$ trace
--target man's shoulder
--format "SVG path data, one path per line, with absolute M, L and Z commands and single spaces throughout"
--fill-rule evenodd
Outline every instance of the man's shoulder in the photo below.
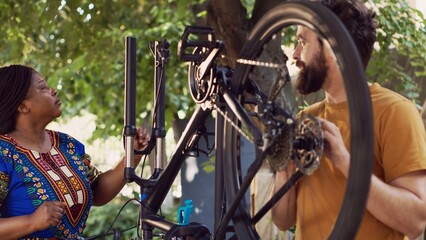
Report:
M 405 97 L 398 93 L 387 88 L 381 86 L 377 84 L 375 84 L 370 88 L 371 100 L 375 111 L 386 111 L 390 109 L 396 109 L 411 108 L 415 109 L 414 103 L 409 100 Z
M 323 101 L 316 102 L 308 106 L 302 110 L 301 111 L 301 112 L 311 114 L 316 116 L 324 109 L 325 105 L 325 100 L 321 100 Z
M 401 132 L 401 129 L 416 129 L 415 131 L 419 132 L 424 128 L 420 113 L 417 109 L 414 103 L 401 95 L 393 91 L 386 88 L 381 87 L 371 91 L 373 112 L 374 120 L 376 128 L 382 131 L 386 129 L 390 131 L 396 131 Z

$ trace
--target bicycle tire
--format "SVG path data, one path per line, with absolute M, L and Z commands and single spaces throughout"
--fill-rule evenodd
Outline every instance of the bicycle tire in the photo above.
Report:
M 292 25 L 303 25 L 316 30 L 329 44 L 334 53 L 339 64 L 346 91 L 350 118 L 351 140 L 351 159 L 348 179 L 342 206 L 334 227 L 330 232 L 328 239 L 354 239 L 363 215 L 368 193 L 372 168 L 373 148 L 373 134 L 371 102 L 364 69 L 354 43 L 346 29 L 338 18 L 328 9 L 320 4 L 308 1 L 304 2 L 297 2 L 285 2 L 272 9 L 261 18 L 251 31 L 241 51 L 240 59 L 252 60 L 259 56 L 260 52 L 269 39 L 281 28 Z M 225 170 L 225 181 L 227 202 L 232 202 L 240 189 L 243 176 L 241 171 L 240 144 L 239 132 L 229 123 L 225 123 L 224 155 L 226 159 L 233 159 L 228 161 Z M 259 239 L 259 236 L 250 221 L 251 217 L 247 209 L 250 202 L 243 198 L 233 219 L 234 228 L 239 239 Z M 238 63 L 232 78 L 231 89 L 242 102 L 247 85 L 248 78 L 254 67 L 250 65 Z

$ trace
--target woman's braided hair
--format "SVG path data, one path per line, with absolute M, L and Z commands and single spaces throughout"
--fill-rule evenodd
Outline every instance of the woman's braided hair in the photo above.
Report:
M 15 128 L 17 115 L 18 111 L 17 109 L 26 96 L 31 83 L 31 80 L 34 69 L 30 67 L 21 65 L 9 65 L 11 66 L 1 67 L 0 70 L 0 134 L 4 134 L 12 132 Z

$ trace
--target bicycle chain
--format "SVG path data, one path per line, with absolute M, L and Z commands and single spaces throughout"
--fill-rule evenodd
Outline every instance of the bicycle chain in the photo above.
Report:
M 237 58 L 233 58 L 225 55 L 221 55 L 221 58 L 225 58 L 237 60 L 235 61 L 242 64 L 265 67 L 272 68 L 281 68 L 280 64 L 265 62 L 258 61 L 247 59 Z M 221 115 L 223 116 L 226 121 L 230 123 L 235 130 L 236 130 L 251 143 L 254 144 L 254 140 L 249 136 L 241 130 L 241 128 L 228 117 L 225 112 L 222 111 L 216 104 L 212 104 L 214 109 Z
M 234 60 L 239 63 L 247 65 L 258 66 L 272 68 L 280 68 L 281 66 L 281 65 L 276 63 L 264 62 L 248 59 L 238 58 L 230 57 L 225 55 L 221 55 L 222 60 L 223 59 L 225 58 L 229 59 Z
M 236 123 L 233 122 L 226 114 L 226 113 L 221 110 L 220 109 L 216 104 L 213 104 L 214 109 L 228 122 L 232 125 L 232 127 L 236 130 L 250 142 L 253 144 L 254 144 L 254 140 L 240 129 L 240 127 L 238 127 Z
M 264 62 L 257 61 L 253 60 L 245 59 L 236 59 L 237 62 L 243 64 L 255 66 L 267 67 L 272 68 L 280 68 L 280 64 Z
M 235 59 L 238 63 L 249 65 L 265 67 L 272 68 L 280 68 L 281 66 L 280 64 L 265 62 L 257 61 L 248 59 L 236 58 L 228 57 L 230 56 L 221 55 L 221 58 Z M 220 110 L 220 109 L 216 104 L 212 104 L 213 108 L 228 122 L 230 123 L 232 127 L 236 130 L 251 143 L 254 144 L 254 140 L 244 132 L 242 131 L 240 127 L 229 118 L 224 111 Z

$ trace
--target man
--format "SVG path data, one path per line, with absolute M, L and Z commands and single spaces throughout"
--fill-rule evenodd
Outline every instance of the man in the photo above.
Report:
M 298 43 L 293 56 L 301 70 L 297 84 L 298 91 L 304 95 L 321 89 L 325 90 L 325 100 L 308 107 L 305 111 L 318 117 L 323 129 L 325 142 L 324 153 L 319 168 L 311 175 L 303 177 L 272 209 L 273 222 L 283 231 L 296 224 L 296 239 L 326 239 L 334 223 L 341 204 L 348 174 L 350 159 L 350 132 L 345 90 L 342 78 L 331 52 L 321 41 L 313 31 L 300 25 L 297 32 Z M 369 84 L 373 109 L 374 145 L 373 174 L 365 212 L 356 239 L 403 239 L 418 237 L 425 227 L 426 219 L 426 137 L 420 116 L 411 102 L 399 95 L 376 84 Z M 374 15 L 358 0 L 345 1 L 325 0 L 320 2 L 330 8 L 342 21 L 351 35 L 357 47 L 365 68 L 371 56 L 375 39 L 375 30 Z M 275 192 L 285 183 L 296 167 L 290 164 L 285 171 L 276 172 Z

